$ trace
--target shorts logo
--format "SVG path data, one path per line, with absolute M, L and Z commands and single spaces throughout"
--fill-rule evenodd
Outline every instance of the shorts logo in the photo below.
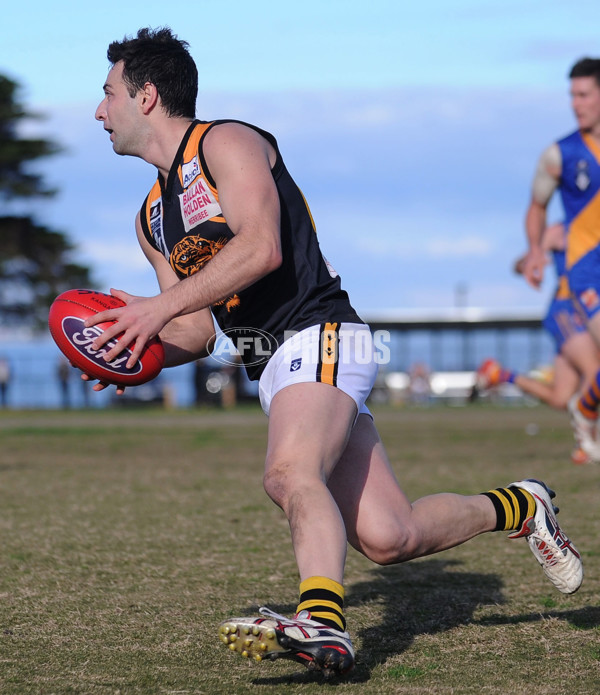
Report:
M 301 366 L 302 362 L 302 358 L 292 360 L 290 366 L 290 372 L 295 372 L 299 370 Z
M 600 299 L 595 289 L 593 288 L 589 288 L 581 293 L 579 298 L 584 307 L 589 311 L 596 309 L 600 304 Z

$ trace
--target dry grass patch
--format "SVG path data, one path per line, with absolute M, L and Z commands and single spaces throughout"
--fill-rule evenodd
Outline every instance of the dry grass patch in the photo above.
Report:
M 340 693 L 559 693 L 572 694 L 596 693 L 600 679 L 600 563 L 598 499 L 600 467 L 574 467 L 569 460 L 571 437 L 566 416 L 541 407 L 510 409 L 479 406 L 462 409 L 438 408 L 415 410 L 376 409 L 377 421 L 400 480 L 411 498 L 443 490 L 475 493 L 525 477 L 542 477 L 557 489 L 563 524 L 583 553 L 587 572 L 581 591 L 567 598 L 550 587 L 523 541 L 508 541 L 504 534 L 488 534 L 449 552 L 396 567 L 379 568 L 350 550 L 347 577 L 347 617 L 357 650 L 357 667 L 347 680 L 328 684 L 292 663 L 249 664 L 224 650 L 216 637 L 217 623 L 233 614 L 247 614 L 265 603 L 284 614 L 295 609 L 297 577 L 285 518 L 266 498 L 261 485 L 267 421 L 255 407 L 233 412 L 94 411 L 59 413 L 0 413 L 0 538 L 0 691 L 3 695 L 204 693 L 211 695 L 246 693 L 315 693 L 334 688 Z M 530 423 L 538 426 L 537 436 L 526 434 Z

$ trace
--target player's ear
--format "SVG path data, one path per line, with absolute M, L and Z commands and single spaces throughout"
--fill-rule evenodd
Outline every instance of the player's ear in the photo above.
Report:
M 150 82 L 146 82 L 141 91 L 141 104 L 144 114 L 149 113 L 154 108 L 155 108 L 159 101 L 159 95 L 156 86 Z

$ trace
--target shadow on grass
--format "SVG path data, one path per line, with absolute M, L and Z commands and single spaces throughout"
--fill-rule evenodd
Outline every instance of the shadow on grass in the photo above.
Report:
M 490 625 L 492 626 L 522 623 L 532 623 L 553 618 L 566 621 L 573 627 L 582 630 L 594 629 L 600 626 L 600 607 L 593 606 L 575 610 L 555 611 L 550 610 L 548 611 L 530 614 L 519 614 L 512 616 L 506 616 L 492 615 L 472 622 L 474 624 L 486 626 Z
M 496 575 L 450 571 L 447 568 L 461 563 L 436 559 L 431 559 L 395 566 L 374 568 L 368 581 L 348 586 L 346 602 L 347 607 L 383 612 L 383 619 L 379 624 L 358 630 L 361 646 L 357 654 L 357 663 L 352 673 L 339 682 L 355 683 L 368 681 L 373 668 L 409 648 L 417 635 L 438 633 L 471 622 L 474 610 L 483 605 L 496 605 L 505 603 L 501 593 L 502 583 Z M 279 685 L 321 681 L 325 682 L 320 674 L 305 671 L 287 676 L 257 679 L 252 682 L 257 685 Z M 294 613 L 295 605 L 277 605 L 270 608 L 283 614 Z M 329 679 L 328 685 L 335 686 L 337 681 Z
M 357 630 L 360 643 L 354 671 L 342 680 L 325 681 L 321 675 L 304 670 L 284 676 L 254 679 L 253 684 L 277 686 L 315 682 L 323 682 L 330 686 L 345 683 L 358 683 L 370 680 L 372 670 L 394 656 L 406 652 L 418 635 L 444 632 L 465 624 L 494 625 L 528 623 L 554 618 L 568 621 L 574 628 L 591 629 L 600 626 L 600 608 L 594 607 L 575 610 L 538 612 L 511 616 L 493 615 L 477 620 L 473 620 L 474 611 L 483 606 L 503 605 L 505 600 L 502 594 L 502 582 L 496 574 L 462 572 L 456 569 L 462 563 L 437 559 L 428 559 L 390 567 L 374 567 L 368 581 L 348 586 L 346 602 L 348 608 L 378 611 L 384 617 L 378 624 Z M 270 608 L 285 615 L 295 612 L 295 605 L 277 605 Z
M 408 649 L 418 635 L 442 632 L 472 622 L 474 611 L 482 606 L 503 604 L 502 583 L 498 575 L 457 571 L 451 569 L 461 564 L 456 561 L 446 561 L 442 559 L 429 559 L 390 567 L 374 568 L 372 572 L 373 579 L 350 587 L 348 606 L 366 607 L 370 604 L 383 607 L 383 619 L 379 624 L 364 628 L 358 632 L 361 645 L 352 679 L 355 683 L 369 680 L 371 671 L 390 657 L 402 653 Z

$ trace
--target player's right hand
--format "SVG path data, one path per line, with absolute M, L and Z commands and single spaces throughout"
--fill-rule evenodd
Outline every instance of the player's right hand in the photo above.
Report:
M 522 273 L 527 282 L 535 289 L 540 289 L 543 280 L 546 263 L 546 257 L 541 248 L 532 248 L 526 255 L 523 260 Z

